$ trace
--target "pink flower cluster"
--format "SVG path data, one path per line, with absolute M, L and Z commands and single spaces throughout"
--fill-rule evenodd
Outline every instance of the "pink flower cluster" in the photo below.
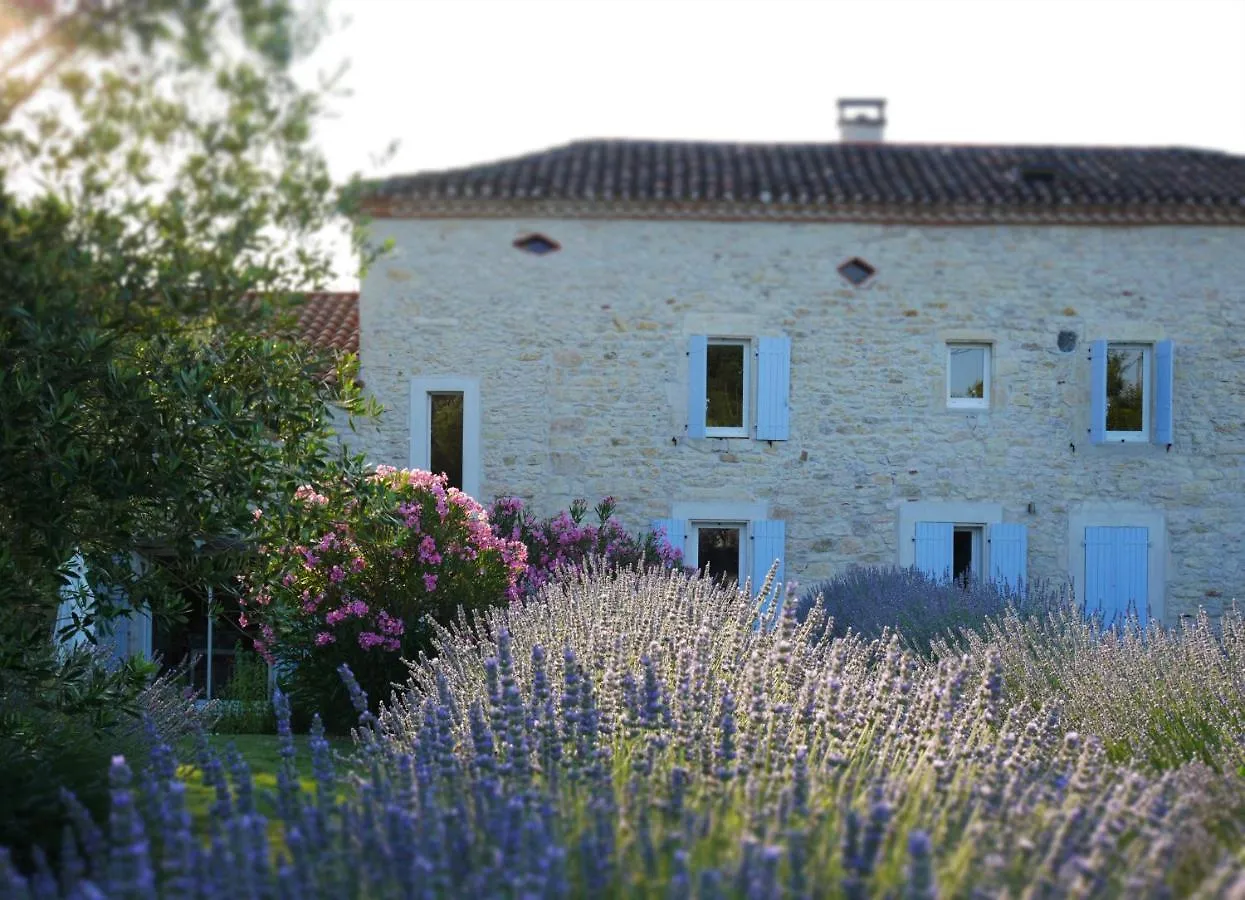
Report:
M 295 491 L 294 498 L 297 501 L 308 504 L 322 506 L 328 504 L 328 498 L 324 495 L 316 491 L 309 485 L 302 485 Z
M 377 618 L 379 626 L 382 632 L 391 636 L 399 636 L 403 634 L 405 630 L 405 625 L 402 620 L 392 617 L 386 611 L 382 610 L 378 612 Z
M 384 637 L 371 631 L 364 631 L 359 634 L 358 639 L 358 643 L 361 648 L 365 650 L 370 650 L 379 647 L 391 651 L 396 651 L 400 649 L 400 643 L 397 639 Z
M 476 500 L 447 484 L 444 476 L 381 465 L 353 490 L 331 485 L 323 491 L 306 484 L 295 491 L 296 513 L 294 525 L 265 518 L 259 528 L 293 528 L 297 531 L 265 533 L 261 555 L 268 559 L 266 570 L 252 579 L 241 622 L 274 599 L 289 614 L 257 617 L 281 625 L 258 649 L 270 656 L 283 642 L 322 649 L 356 647 L 398 653 L 413 621 L 427 613 L 421 608 L 432 594 L 458 602 L 464 591 L 485 591 L 486 600 L 519 599 L 519 583 L 526 569 L 527 552 L 524 544 L 494 534 L 487 511 Z M 287 540 L 295 532 L 301 541 Z
M 598 524 L 584 524 L 587 505 L 581 500 L 574 501 L 570 508 L 545 521 L 530 517 L 519 498 L 503 497 L 494 502 L 489 515 L 495 533 L 523 543 L 527 551 L 528 566 L 520 583 L 520 590 L 525 595 L 533 594 L 550 581 L 560 568 L 580 568 L 589 557 L 596 557 L 614 566 L 656 565 L 671 569 L 682 564 L 681 552 L 673 548 L 658 535 L 652 534 L 639 538 L 631 536 L 612 516 L 616 505 L 614 497 L 606 497 L 595 507 Z

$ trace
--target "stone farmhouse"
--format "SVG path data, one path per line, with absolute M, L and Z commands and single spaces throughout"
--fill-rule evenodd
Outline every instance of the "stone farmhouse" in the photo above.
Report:
M 1170 624 L 1204 606 L 1213 616 L 1245 586 L 1245 159 L 1196 149 L 907 145 L 884 142 L 881 103 L 843 104 L 840 142 L 814 145 L 588 140 L 486 165 L 393 178 L 374 184 L 365 201 L 376 238 L 395 245 L 368 273 L 358 293 L 308 294 L 298 316 L 303 338 L 361 355 L 361 380 L 386 408 L 380 420 L 349 437 L 375 463 L 431 468 L 485 502 L 502 493 L 522 497 L 544 514 L 612 494 L 627 528 L 659 527 L 692 565 L 759 583 L 777 559 L 785 579 L 808 584 L 854 564 L 915 565 L 936 575 L 1070 584 L 1081 600 L 1111 619 L 1130 609 Z M 207 593 L 192 598 L 188 626 L 165 634 L 140 613 L 108 639 L 123 653 L 206 653 L 208 695 L 228 677 L 235 634 L 214 634 Z
M 854 564 L 901 564 L 956 576 L 1069 583 L 1089 606 L 1111 618 L 1130 608 L 1169 623 L 1203 605 L 1216 614 L 1245 582 L 1245 159 L 1200 149 L 896 144 L 883 141 L 884 105 L 877 101 L 840 101 L 840 142 L 814 145 L 588 140 L 469 168 L 390 178 L 372 186 L 364 205 L 377 238 L 395 245 L 362 282 L 358 310 L 362 379 L 388 411 L 364 442 L 371 461 L 433 468 L 481 499 L 512 493 L 550 514 L 576 497 L 616 496 L 626 526 L 659 525 L 691 564 L 758 581 L 777 558 L 787 579 L 808 583 Z

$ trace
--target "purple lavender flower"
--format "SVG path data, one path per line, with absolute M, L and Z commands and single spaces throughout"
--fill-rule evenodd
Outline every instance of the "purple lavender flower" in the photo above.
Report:
M 111 799 L 110 828 L 111 844 L 108 861 L 109 883 L 118 891 L 137 898 L 156 898 L 156 881 L 149 854 L 150 847 L 131 790 L 132 774 L 123 756 L 115 756 L 112 761 L 110 776 Z
M 960 653 L 922 661 L 890 634 L 879 640 L 811 637 L 809 626 L 792 627 L 786 611 L 775 631 L 753 631 L 751 600 L 696 577 L 615 571 L 574 574 L 550 587 L 560 595 L 500 612 L 473 631 L 439 634 L 435 657 L 412 666 L 411 682 L 373 715 L 356 683 L 362 719 L 349 779 L 338 777 L 320 722 L 313 720 L 310 744 L 316 795 L 306 796 L 294 775 L 288 700 L 278 692 L 278 816 L 288 854 L 273 859 L 247 765 L 230 746 L 222 760 L 199 733 L 197 754 L 205 783 L 217 796 L 206 835 L 194 834 L 171 751 L 144 725 L 151 758 L 136 780 L 118 763 L 107 840 L 80 810 L 65 845 L 59 885 L 36 853 L 24 878 L 0 850 L 0 896 L 165 896 L 190 898 L 383 896 L 406 897 L 732 896 L 809 898 L 836 891 L 850 897 L 1020 894 L 1172 897 L 1174 882 L 1203 896 L 1225 896 L 1239 873 L 1230 814 L 1241 793 L 1234 744 L 1219 745 L 1220 773 L 1200 763 L 1162 772 L 1087 728 L 1074 686 L 1060 712 L 1011 693 L 1027 676 L 1014 657 L 1019 640 L 1040 640 L 1039 626 L 1016 624 Z M 1217 645 L 1207 630 L 1185 645 L 1154 633 L 1128 651 L 1134 660 L 1176 652 L 1188 668 L 1217 667 L 1245 644 Z M 1072 667 L 1122 651 L 1114 634 L 1059 660 Z M 574 536 L 591 526 L 572 523 L 559 532 Z M 1222 641 L 1237 640 L 1229 618 Z M 551 660 L 545 646 L 565 648 Z
M 733 697 L 729 692 L 723 695 L 721 702 L 721 710 L 718 722 L 719 739 L 715 756 L 717 777 L 724 781 L 731 779 L 735 772 L 736 751 L 735 746 L 735 737 L 736 731 L 734 713 L 735 706 Z

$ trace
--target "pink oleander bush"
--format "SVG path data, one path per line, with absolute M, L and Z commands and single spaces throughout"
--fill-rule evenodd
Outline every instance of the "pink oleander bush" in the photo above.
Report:
M 489 513 L 494 532 L 500 537 L 520 542 L 526 547 L 528 566 L 519 582 L 520 589 L 524 596 L 533 597 L 562 570 L 582 570 L 589 558 L 611 569 L 642 567 L 678 568 L 682 563 L 681 551 L 670 546 L 663 534 L 650 531 L 637 536 L 630 535 L 613 517 L 617 504 L 613 497 L 605 497 L 594 507 L 597 523 L 585 523 L 587 504 L 582 498 L 574 500 L 569 508 L 548 519 L 535 518 L 517 497 L 503 497 L 494 501 Z
M 255 513 L 261 544 L 259 564 L 246 580 L 240 625 L 256 629 L 255 650 L 283 671 L 296 712 L 306 715 L 318 709 L 331 731 L 346 729 L 355 716 L 336 670 L 347 663 L 373 698 L 386 698 L 391 684 L 404 679 L 403 657 L 411 658 L 428 649 L 429 622 L 450 622 L 463 610 L 470 614 L 517 599 L 527 560 L 524 544 L 493 533 L 486 510 L 470 496 L 446 485 L 445 476 L 381 466 L 361 480 L 343 477 L 322 485 L 299 487 L 291 512 L 269 518 L 262 509 Z

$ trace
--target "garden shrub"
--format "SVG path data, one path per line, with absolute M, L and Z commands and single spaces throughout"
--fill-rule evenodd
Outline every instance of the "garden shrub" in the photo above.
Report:
M 373 699 L 387 698 L 392 683 L 405 679 L 403 661 L 429 649 L 429 621 L 450 622 L 463 609 L 470 615 L 517 598 L 526 558 L 523 544 L 494 535 L 485 510 L 471 497 L 447 485 L 444 476 L 383 466 L 363 478 L 339 477 L 317 487 L 300 486 L 290 510 L 268 518 L 256 511 L 262 543 L 258 568 L 247 578 L 240 625 L 259 629 L 254 649 L 279 667 L 297 711 L 305 717 L 318 710 L 331 731 L 347 730 L 355 715 L 336 670 L 347 662 Z
M 220 714 L 215 724 L 216 732 L 228 734 L 275 734 L 276 723 L 270 700 L 269 667 L 265 660 L 256 653 L 246 650 L 239 641 L 234 647 L 234 667 L 229 680 L 221 691 L 219 697 Z
M 592 559 L 609 568 L 659 566 L 665 568 L 678 567 L 682 561 L 681 551 L 672 547 L 657 533 L 649 531 L 633 537 L 613 517 L 617 504 L 613 497 L 605 497 L 593 509 L 597 519 L 596 524 L 583 522 L 588 511 L 586 501 L 577 498 L 567 510 L 547 519 L 534 518 L 517 497 L 502 497 L 494 501 L 488 515 L 498 536 L 523 543 L 526 548 L 528 566 L 519 584 L 524 596 L 533 597 L 561 571 L 582 569 L 588 559 Z
M 110 758 L 119 752 L 138 763 L 144 761 L 152 744 L 153 732 L 143 727 L 144 717 L 160 739 L 174 744 L 203 721 L 193 709 L 193 695 L 184 693 L 178 683 L 182 671 L 174 669 L 156 678 L 158 664 L 132 658 L 117 664 L 92 645 L 83 645 L 59 657 L 43 635 L 39 645 L 6 643 L 0 656 L 0 771 L 6 780 L 0 795 L 0 844 L 12 847 L 20 865 L 29 866 L 31 848 L 42 845 L 53 858 L 59 855 L 60 835 L 70 820 L 60 792 L 71 789 L 84 807 L 97 817 L 106 814 L 108 795 L 107 767 Z M 18 664 L 11 657 L 20 651 L 24 657 Z
M 815 606 L 821 608 L 834 636 L 844 636 L 850 630 L 868 639 L 881 637 L 886 630 L 897 632 L 908 647 L 923 654 L 929 652 L 932 640 L 984 622 L 988 617 L 1000 615 L 1012 606 L 1022 611 L 1047 608 L 1060 601 L 1060 595 L 1041 584 L 1028 585 L 1023 593 L 1013 592 L 987 581 L 962 582 L 949 579 L 935 579 L 915 568 L 853 566 L 832 578 L 815 584 L 804 591 L 797 604 L 797 619 L 803 622 Z
M 113 763 L 112 841 L 84 840 L 87 859 L 41 895 L 89 896 L 84 876 L 106 895 L 148 895 L 154 882 L 181 896 L 631 897 L 740 898 L 1231 896 L 1245 887 L 1245 867 L 1237 853 L 1245 836 L 1245 782 L 1196 764 L 1157 774 L 1113 764 L 1097 738 L 1067 729 L 1056 706 L 1008 704 L 998 652 L 986 646 L 983 666 L 963 656 L 930 664 L 889 640 L 815 638 L 820 612 L 797 624 L 792 603 L 774 631 L 754 628 L 754 602 L 697 576 L 651 572 L 559 577 L 536 602 L 490 611 L 471 635 L 438 629 L 436 656 L 413 667 L 411 689 L 373 716 L 354 679 L 345 673 L 362 716 L 358 749 L 367 778 L 345 803 L 334 800 L 340 777 L 320 736 L 310 742 L 319 789 L 302 796 L 289 762 L 277 798 L 290 857 L 273 865 L 245 765 L 209 763 L 203 769 L 220 793 L 208 848 L 188 830 L 184 791 L 165 752 L 136 781 L 123 759 Z M 277 698 L 283 754 L 295 754 L 283 697 Z M 0 870 L 0 890 L 16 894 L 24 885 Z
M 1072 603 L 1024 619 L 1011 611 L 963 634 L 962 645 L 935 644 L 943 659 L 961 653 L 965 646 L 972 657 L 979 658 L 987 649 L 998 654 L 1007 691 L 1018 702 L 1059 705 L 1069 726 L 1101 736 L 1111 760 L 1162 770 L 1197 761 L 1219 770 L 1245 772 L 1245 619 L 1239 606 L 1232 604 L 1216 623 L 1203 611 L 1172 629 L 1128 619 L 1108 630 Z

